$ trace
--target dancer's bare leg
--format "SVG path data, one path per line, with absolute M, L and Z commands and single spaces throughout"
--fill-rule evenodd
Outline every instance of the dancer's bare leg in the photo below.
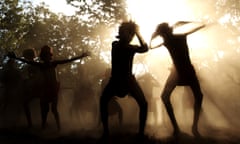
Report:
M 174 129 L 174 130 L 173 134 L 176 135 L 180 132 L 180 130 L 175 117 L 172 105 L 170 99 L 171 94 L 175 87 L 176 87 L 177 83 L 177 78 L 178 80 L 176 73 L 172 72 L 168 78 L 168 79 L 165 86 L 161 96 L 163 102 L 166 108 L 167 112 L 169 116 Z

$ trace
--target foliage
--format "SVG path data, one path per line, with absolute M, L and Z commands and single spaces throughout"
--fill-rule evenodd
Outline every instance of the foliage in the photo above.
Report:
M 116 25 L 123 21 L 127 19 L 126 4 L 124 0 L 71 0 L 66 0 L 68 4 L 78 8 L 78 10 L 76 13 L 77 17 L 79 17 L 82 23 L 88 27 L 89 27 L 90 35 L 91 36 L 88 40 L 90 39 L 93 50 L 99 54 L 100 51 L 107 51 L 111 45 L 111 43 L 112 39 L 108 39 L 114 36 L 111 35 L 116 28 Z
M 66 0 L 68 4 L 72 5 L 78 8 L 78 10 L 74 16 L 66 16 L 63 14 L 56 14 L 50 11 L 44 3 L 34 7 L 29 0 L 25 1 L 15 0 L 1 0 L 0 5 L 0 55 L 7 51 L 15 51 L 19 56 L 24 48 L 35 48 L 37 51 L 43 44 L 48 44 L 53 47 L 57 58 L 63 58 L 75 56 L 87 50 L 92 52 L 94 59 L 93 61 L 102 61 L 101 52 L 110 50 L 111 43 L 113 36 L 111 35 L 116 27 L 116 25 L 127 18 L 126 7 L 126 1 L 124 0 Z M 215 12 L 206 14 L 203 12 L 209 9 L 203 7 L 207 5 L 203 2 L 199 1 L 190 1 L 188 2 L 202 8 L 198 15 L 200 20 L 207 17 L 209 21 L 217 21 L 226 17 L 229 15 L 228 24 L 227 22 L 224 26 L 231 29 L 233 34 L 238 35 L 240 17 L 239 0 L 209 0 L 209 6 Z
M 121 0 L 114 0 L 116 1 L 110 0 L 66 0 L 67 2 L 68 3 L 78 8 L 77 14 L 86 22 L 91 25 L 95 25 L 100 23 L 103 24 L 110 26 L 114 25 L 120 21 L 126 19 L 126 5 L 125 1 Z
M 1 43 L 0 54 L 1 56 L 8 51 L 13 51 L 19 56 L 21 56 L 22 51 L 27 48 L 35 48 L 39 53 L 39 48 L 43 45 L 47 44 L 54 48 L 54 52 L 55 58 L 59 59 L 63 59 L 81 54 L 84 51 L 92 51 L 92 57 L 84 60 L 85 62 L 90 61 L 97 63 L 99 69 L 104 68 L 104 64 L 100 58 L 99 60 L 98 53 L 100 51 L 93 51 L 100 47 L 96 46 L 100 43 L 94 39 L 98 38 L 95 29 L 99 26 L 91 26 L 86 23 L 82 22 L 80 18 L 76 16 L 66 16 L 62 14 L 58 15 L 50 11 L 44 3 L 34 7 L 31 2 L 27 1 L 21 2 L 17 0 L 5 0 L 0 2 L 0 18 L 1 22 L 0 26 L 0 45 Z M 59 73 L 70 76 L 69 69 L 74 75 L 74 71 L 79 73 L 78 69 L 82 67 L 86 67 L 84 63 L 84 65 L 76 64 L 68 65 L 64 67 L 60 67 Z M 90 64 L 89 68 L 93 67 Z M 72 67 L 75 65 L 75 68 Z
M 1 49 L 12 50 L 17 49 L 19 46 L 24 40 L 23 38 L 26 34 L 28 30 L 29 26 L 29 22 L 27 18 L 27 15 L 24 14 L 24 10 L 22 5 L 19 5 L 19 1 L 17 0 L 4 0 L 0 2 L 0 41 Z M 29 8 L 30 5 L 27 5 L 26 8 Z

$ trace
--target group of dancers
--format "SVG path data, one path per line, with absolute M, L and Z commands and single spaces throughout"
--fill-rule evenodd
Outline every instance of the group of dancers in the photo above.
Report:
M 177 34 L 172 33 L 175 28 L 191 22 L 180 21 L 171 26 L 167 23 L 162 23 L 158 25 L 155 31 L 152 35 L 151 41 L 152 40 L 159 36 L 163 38 L 163 42 L 155 47 L 147 44 L 142 37 L 139 31 L 139 27 L 134 21 L 130 21 L 124 22 L 119 26 L 118 36 L 116 36 L 117 40 L 112 42 L 111 57 L 111 75 L 100 97 L 100 114 L 103 127 L 103 137 L 109 137 L 108 116 L 109 116 L 108 109 L 108 102 L 115 96 L 122 97 L 129 95 L 135 99 L 140 109 L 139 118 L 139 128 L 138 135 L 143 137 L 146 123 L 148 105 L 145 96 L 132 71 L 134 55 L 137 53 L 145 53 L 154 48 L 164 46 L 168 50 L 173 62 L 173 66 L 167 80 L 161 95 L 162 100 L 166 108 L 168 115 L 169 116 L 174 129 L 173 134 L 174 136 L 178 135 L 181 131 L 177 123 L 174 113 L 173 107 L 171 103 L 170 98 L 172 92 L 176 86 L 190 86 L 193 92 L 195 100 L 194 105 L 194 115 L 193 119 L 192 132 L 194 136 L 200 136 L 198 129 L 198 122 L 201 110 L 203 96 L 198 79 L 190 59 L 187 41 L 187 36 L 192 33 L 206 26 L 204 25 L 199 26 L 185 33 Z M 37 62 L 31 59 L 23 58 L 19 58 L 11 54 L 7 55 L 12 59 L 16 59 L 28 64 L 39 68 L 43 75 L 43 83 L 44 88 L 40 97 L 42 120 L 42 127 L 45 128 L 46 124 L 47 114 L 49 110 L 49 104 L 51 104 L 51 108 L 57 123 L 57 127 L 61 129 L 59 116 L 57 108 L 58 94 L 59 85 L 56 78 L 55 69 L 58 64 L 63 64 L 78 59 L 89 56 L 89 53 L 85 53 L 80 56 L 71 59 L 63 60 L 52 60 L 53 53 L 51 47 L 44 45 L 41 50 L 40 57 L 41 61 Z M 139 45 L 132 45 L 130 43 L 135 35 L 136 35 L 139 41 Z M 29 111 L 26 106 L 26 113 L 30 127 L 32 124 Z
M 206 26 L 205 25 L 201 25 L 185 33 L 177 34 L 172 33 L 175 28 L 191 22 L 180 21 L 171 26 L 167 23 L 162 23 L 157 26 L 156 31 L 152 35 L 151 41 L 157 37 L 157 36 L 161 36 L 163 38 L 163 42 L 155 47 L 148 46 L 142 37 L 139 31 L 139 26 L 135 23 L 131 21 L 127 22 L 124 22 L 120 25 L 117 38 L 118 40 L 112 42 L 111 57 L 111 66 L 112 66 L 110 79 L 108 83 L 104 89 L 100 98 L 100 106 L 101 118 L 104 130 L 103 134 L 103 138 L 109 137 L 108 116 L 108 104 L 112 97 L 116 96 L 121 97 L 128 95 L 132 96 L 136 101 L 139 106 L 140 110 L 139 117 L 139 130 L 138 135 L 143 138 L 145 134 L 144 131 L 146 123 L 148 105 L 143 92 L 136 79 L 132 72 L 133 61 L 135 53 L 146 53 L 150 49 L 158 47 L 165 46 L 169 52 L 173 62 L 173 66 L 170 74 L 167 79 L 165 86 L 161 95 L 162 100 L 166 108 L 169 117 L 174 128 L 173 135 L 176 136 L 181 132 L 176 120 L 170 98 L 172 92 L 176 86 L 190 86 L 193 92 L 195 100 L 194 105 L 194 115 L 192 128 L 192 132 L 194 136 L 200 136 L 198 129 L 198 123 L 199 117 L 201 110 L 202 101 L 203 97 L 198 79 L 193 66 L 190 59 L 188 47 L 187 42 L 187 35 L 188 35 Z M 134 45 L 130 44 L 130 43 L 135 35 L 137 36 L 140 45 Z

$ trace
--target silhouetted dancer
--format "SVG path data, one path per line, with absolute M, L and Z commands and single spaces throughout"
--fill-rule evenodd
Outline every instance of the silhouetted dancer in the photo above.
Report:
M 180 25 L 187 23 L 188 22 L 178 22 L 172 27 L 169 26 L 168 23 L 162 23 L 158 25 L 155 32 L 153 33 L 152 38 L 153 40 L 156 36 L 160 36 L 162 37 L 164 42 L 158 46 L 164 45 L 168 50 L 172 59 L 174 65 L 164 87 L 161 97 L 166 108 L 174 128 L 174 134 L 175 136 L 180 133 L 180 130 L 176 120 L 170 100 L 170 96 L 172 92 L 176 86 L 190 86 L 193 92 L 195 98 L 194 109 L 194 117 L 193 122 L 192 131 L 195 136 L 200 136 L 198 129 L 198 122 L 202 103 L 203 95 L 201 91 L 200 85 L 193 66 L 190 59 L 189 54 L 187 42 L 187 35 L 188 35 L 206 26 L 204 25 L 200 25 L 202 26 L 197 27 L 186 33 L 180 34 L 173 34 L 173 28 Z
M 14 99 L 17 97 L 15 96 L 20 94 L 19 89 L 20 83 L 22 79 L 20 71 L 17 66 L 17 64 L 15 60 L 13 59 L 8 59 L 6 63 L 6 64 L 3 65 L 3 83 L 5 88 L 4 99 L 4 104 L 3 108 L 6 109 L 8 104 Z M 7 54 L 15 55 L 15 53 L 11 52 L 10 52 Z
M 51 105 L 51 110 L 53 114 L 57 124 L 57 126 L 59 130 L 61 129 L 60 122 L 59 113 L 57 109 L 58 99 L 58 92 L 60 87 L 60 83 L 57 81 L 55 67 L 59 64 L 63 64 L 68 63 L 75 60 L 88 56 L 88 53 L 84 53 L 80 56 L 69 59 L 63 60 L 52 60 L 53 52 L 52 53 L 52 48 L 47 45 L 46 45 L 41 48 L 40 57 L 41 62 L 30 61 L 20 58 L 14 58 L 16 59 L 29 64 L 34 65 L 39 67 L 41 72 L 43 76 L 43 83 L 44 81 L 43 89 L 43 93 L 40 97 L 41 113 L 42 123 L 42 127 L 44 130 L 46 126 L 47 116 L 47 115 L 49 111 L 49 105 Z
M 15 125 L 17 121 L 16 117 L 15 116 L 19 114 L 19 110 L 21 102 L 21 97 L 22 93 L 21 84 L 22 80 L 21 73 L 18 67 L 17 63 L 14 59 L 8 58 L 6 63 L 3 66 L 3 81 L 4 89 L 3 104 L 2 109 L 3 107 L 4 116 L 3 118 L 6 123 L 7 124 L 11 124 Z M 11 52 L 9 52 L 8 55 L 12 55 L 15 56 L 15 53 Z M 8 117 L 9 113 L 11 115 L 11 119 L 7 119 L 10 117 Z
M 101 118 L 103 125 L 103 138 L 107 138 L 109 134 L 108 119 L 108 104 L 111 98 L 115 96 L 122 97 L 126 96 L 128 94 L 134 98 L 137 102 L 140 108 L 139 121 L 140 119 L 139 132 L 139 136 L 144 136 L 144 130 L 146 122 L 147 112 L 147 103 L 143 93 L 139 85 L 136 80 L 135 76 L 132 73 L 133 58 L 136 53 L 144 53 L 148 51 L 148 47 L 142 38 L 139 32 L 138 27 L 135 23 L 131 22 L 123 22 L 120 26 L 117 38 L 120 40 L 112 42 L 111 59 L 112 68 L 111 73 L 111 77 L 102 94 L 100 98 L 100 106 Z M 130 43 L 136 33 L 138 40 L 139 40 L 140 46 L 135 45 L 131 45 Z
M 22 72 L 23 82 L 22 81 L 23 91 L 23 105 L 25 114 L 27 119 L 29 129 L 31 126 L 32 128 L 32 123 L 31 112 L 29 106 L 30 101 L 34 99 L 35 98 L 40 98 L 41 95 L 43 91 L 43 89 L 42 89 L 44 85 L 42 80 L 39 67 L 35 66 L 36 65 L 24 64 Z M 29 61 L 35 61 L 36 55 L 36 53 L 34 49 L 25 49 L 22 54 L 23 58 Z
M 112 116 L 117 114 L 118 116 L 119 124 L 122 125 L 123 123 L 123 111 L 121 107 L 119 102 L 118 101 L 118 97 L 114 96 L 109 102 L 108 106 L 108 110 L 109 116 Z M 107 84 L 110 78 L 111 74 L 111 69 L 109 68 L 107 68 L 101 82 L 101 87 L 102 91 L 103 91 Z M 101 121 L 99 121 L 99 124 L 101 124 Z

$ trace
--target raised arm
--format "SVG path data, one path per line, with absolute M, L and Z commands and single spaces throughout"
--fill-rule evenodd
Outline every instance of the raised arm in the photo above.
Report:
M 149 49 L 153 49 L 161 47 L 161 46 L 165 44 L 163 42 L 157 45 L 153 46 L 152 47 L 152 42 L 154 38 L 158 35 L 160 35 L 156 32 L 154 32 L 149 43 Z
M 172 27 L 173 28 L 175 28 L 186 24 L 193 23 L 198 24 L 196 23 L 201 24 L 199 22 L 187 21 L 179 21 L 175 23 Z M 207 25 L 203 24 L 201 25 L 196 27 L 187 32 L 183 33 L 184 35 L 188 35 L 195 32 L 200 29 L 206 26 Z
M 197 31 L 200 29 L 204 28 L 206 25 L 204 24 L 202 25 L 201 25 L 193 29 L 188 32 L 184 33 L 184 35 L 188 35 Z
M 190 21 L 179 21 L 177 22 L 171 27 L 175 28 L 179 26 L 181 26 L 186 24 L 193 23 Z
M 149 49 L 147 44 L 142 37 L 138 29 L 138 26 L 136 29 L 136 35 L 138 39 L 140 44 L 140 48 L 137 49 L 137 52 L 142 53 L 149 51 L 147 50 Z
M 59 64 L 63 64 L 71 62 L 75 60 L 83 58 L 87 56 L 90 56 L 90 53 L 89 52 L 85 52 L 87 53 L 83 53 L 82 55 L 69 59 L 61 60 L 55 60 L 54 63 Z
M 10 58 L 12 58 L 20 61 L 25 63 L 38 66 L 42 65 L 43 64 L 38 62 L 32 61 L 30 61 L 23 58 L 17 57 L 16 56 L 12 54 L 11 54 L 6 55 Z

